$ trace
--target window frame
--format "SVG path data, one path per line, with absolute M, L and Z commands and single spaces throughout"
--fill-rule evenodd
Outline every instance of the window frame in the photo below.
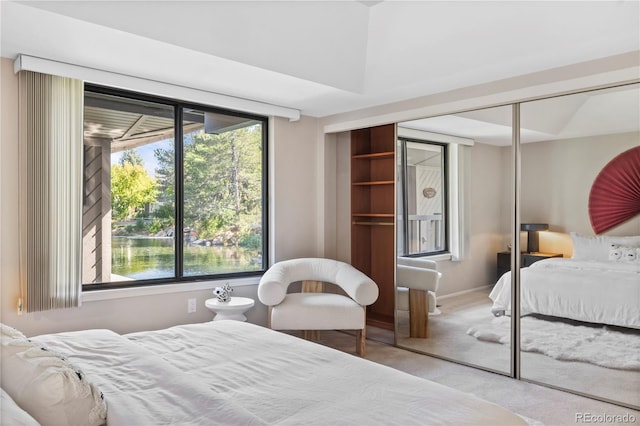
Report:
M 262 154 L 261 158 L 262 164 L 261 176 L 262 210 L 262 263 L 259 269 L 249 271 L 214 274 L 184 276 L 183 264 L 184 256 L 184 242 L 182 238 L 175 238 L 174 269 L 174 277 L 89 284 L 81 283 L 82 291 L 91 291 L 130 288 L 205 281 L 221 280 L 259 276 L 266 272 L 269 255 L 269 213 L 268 209 L 269 191 L 269 118 L 265 116 L 175 99 L 89 83 L 84 82 L 83 98 L 87 92 L 120 97 L 136 100 L 162 104 L 173 107 L 174 117 L 174 130 L 175 204 L 175 229 L 183 229 L 184 225 L 184 163 L 184 138 L 182 121 L 185 109 L 192 109 L 250 119 L 261 122 L 262 128 Z
M 401 174 L 400 178 L 401 186 L 400 196 L 402 197 L 402 217 L 403 215 L 402 228 L 403 238 L 402 257 L 423 257 L 434 256 L 451 253 L 450 234 L 450 228 L 452 219 L 450 213 L 450 199 L 449 174 L 450 170 L 449 157 L 449 143 L 440 142 L 412 137 L 404 136 L 397 136 L 400 143 L 400 156 Z M 443 231 L 444 231 L 443 237 L 444 245 L 441 250 L 433 251 L 424 251 L 413 253 L 409 253 L 409 224 L 407 212 L 408 208 L 408 186 L 407 157 L 407 143 L 417 143 L 436 146 L 442 148 L 442 170 L 441 174 L 442 180 L 443 217 L 446 221 Z

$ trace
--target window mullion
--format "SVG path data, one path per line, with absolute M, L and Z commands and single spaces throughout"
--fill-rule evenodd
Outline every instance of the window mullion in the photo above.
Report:
M 175 273 L 177 278 L 183 277 L 184 273 L 184 174 L 184 162 L 183 119 L 183 106 L 176 106 L 174 110 L 175 120 L 175 160 L 175 233 L 175 248 L 176 252 L 175 261 Z

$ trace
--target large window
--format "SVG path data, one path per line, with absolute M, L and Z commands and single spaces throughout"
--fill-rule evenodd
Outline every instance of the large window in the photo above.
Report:
M 263 272 L 266 246 L 266 148 L 267 122 L 265 118 L 87 85 L 85 89 L 84 137 L 83 276 L 85 289 L 247 275 Z
M 401 256 L 424 254 L 432 254 L 444 252 L 448 249 L 446 234 L 447 227 L 446 204 L 447 199 L 445 145 L 429 142 L 401 138 L 398 143 L 399 161 L 398 175 L 399 179 L 398 232 L 398 251 Z

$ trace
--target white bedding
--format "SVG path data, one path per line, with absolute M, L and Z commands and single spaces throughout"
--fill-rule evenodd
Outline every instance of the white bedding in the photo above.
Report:
M 521 268 L 521 315 L 538 314 L 566 318 L 581 321 L 635 328 L 640 328 L 640 264 L 607 261 L 581 260 L 561 258 L 551 258 L 537 262 L 526 268 Z M 498 281 L 490 294 L 493 303 L 492 310 L 494 314 L 505 313 L 509 316 L 511 309 L 511 272 L 506 272 Z
M 107 425 L 210 424 L 342 424 L 347 425 L 400 424 L 511 425 L 526 424 L 522 418 L 503 408 L 470 395 L 366 360 L 255 325 L 233 321 L 217 321 L 207 323 L 178 326 L 163 330 L 137 333 L 121 336 L 106 330 L 90 330 L 39 336 L 32 339 L 65 354 L 89 376 L 102 392 L 107 403 Z

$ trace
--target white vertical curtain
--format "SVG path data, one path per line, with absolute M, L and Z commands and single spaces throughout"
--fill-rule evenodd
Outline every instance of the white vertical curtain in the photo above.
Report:
M 470 151 L 471 147 L 460 144 L 449 144 L 449 151 L 449 203 L 451 211 L 450 217 L 451 221 L 450 227 L 451 233 L 451 244 L 450 249 L 453 261 L 459 261 L 464 260 L 467 256 L 469 245 L 469 231 L 468 227 L 469 219 L 468 205 L 467 200 L 468 196 L 467 192 L 469 175 L 468 171 L 470 166 Z
M 27 71 L 20 71 L 19 76 L 20 202 L 20 269 L 22 308 L 27 312 L 31 312 L 79 306 L 81 289 L 82 236 L 81 232 L 83 157 L 83 81 Z

